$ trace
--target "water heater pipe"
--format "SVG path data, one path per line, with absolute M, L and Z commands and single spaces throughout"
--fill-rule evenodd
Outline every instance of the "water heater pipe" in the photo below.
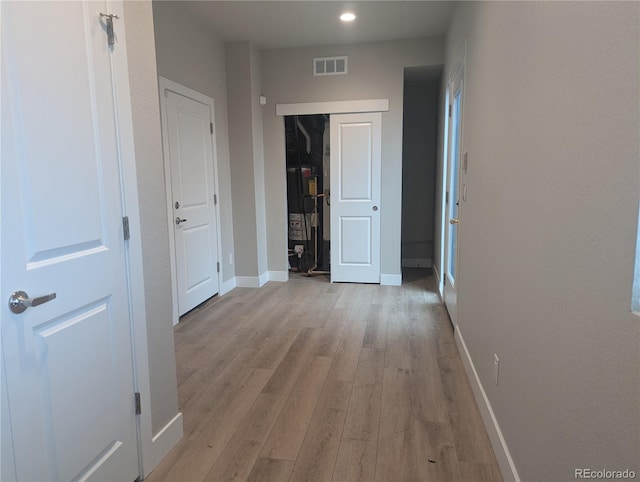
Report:
M 297 126 L 306 138 L 306 150 L 307 154 L 310 154 L 311 150 L 311 138 L 310 136 L 297 116 L 296 117 L 296 122 Z

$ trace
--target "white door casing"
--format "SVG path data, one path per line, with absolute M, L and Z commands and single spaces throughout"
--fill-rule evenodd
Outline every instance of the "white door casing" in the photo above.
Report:
M 454 326 L 457 326 L 457 311 L 460 232 L 459 225 L 461 218 L 461 209 L 464 195 L 461 182 L 463 165 L 461 161 L 462 143 L 463 96 L 464 90 L 464 68 L 462 64 L 456 71 L 450 83 L 450 103 L 449 130 L 450 136 L 448 150 L 447 180 L 446 187 L 447 193 L 445 211 L 445 251 L 443 271 L 444 291 L 444 301 Z
M 212 99 L 161 77 L 160 79 L 163 138 L 170 222 L 173 281 L 177 311 L 174 315 L 174 324 L 178 322 L 178 317 L 218 293 L 221 282 L 218 268 L 220 259 L 219 212 L 217 201 L 217 172 L 215 158 L 214 104 Z
M 331 219 L 331 282 L 380 283 L 380 226 L 381 144 L 381 112 L 365 113 L 330 115 L 330 133 Z
M 15 2 L 2 4 L 2 104 L 1 237 L 2 351 L 17 479 L 22 480 L 63 480 L 80 479 L 133 480 L 139 475 L 134 394 L 134 362 L 127 262 L 128 256 L 123 235 L 124 194 L 121 150 L 113 67 L 113 50 L 106 45 L 105 21 L 99 14 L 108 12 L 106 2 Z M 56 292 L 56 298 L 19 314 L 11 313 L 7 300 L 14 290 L 23 290 L 33 298 Z

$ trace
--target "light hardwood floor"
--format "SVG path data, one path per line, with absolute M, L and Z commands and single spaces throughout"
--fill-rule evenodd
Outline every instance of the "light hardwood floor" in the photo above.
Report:
M 294 275 L 288 283 L 269 283 L 261 289 L 236 289 L 221 298 L 216 298 L 185 316 L 175 330 L 180 409 L 184 414 L 185 436 L 146 480 L 155 481 L 249 480 L 254 481 L 502 481 L 501 476 L 456 348 L 450 321 L 435 291 L 435 282 L 430 270 L 406 270 L 402 287 L 329 283 L 327 275 L 310 278 Z

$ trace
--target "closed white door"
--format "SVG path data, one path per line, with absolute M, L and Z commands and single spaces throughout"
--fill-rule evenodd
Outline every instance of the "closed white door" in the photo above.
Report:
M 166 135 L 168 151 L 166 155 L 170 164 L 172 217 L 172 228 L 174 232 L 175 264 L 178 298 L 178 312 L 180 316 L 219 292 L 216 213 L 215 208 L 213 148 L 213 118 L 210 106 L 170 90 L 165 90 L 166 102 Z
M 461 171 L 462 167 L 461 156 L 462 130 L 463 72 L 462 66 L 454 76 L 451 85 L 451 100 L 449 121 L 450 143 L 448 147 L 448 170 L 446 203 L 445 232 L 444 301 L 453 324 L 457 325 L 457 311 L 459 256 L 459 241 L 460 237 L 459 228 L 461 204 L 464 200 L 465 194 L 461 184 Z
M 331 282 L 380 283 L 380 211 L 381 155 L 381 113 L 364 113 L 360 114 L 333 114 L 330 119 L 331 230 Z
M 132 349 L 118 145 L 111 56 L 118 55 L 125 45 L 108 46 L 105 20 L 99 13 L 109 13 L 105 1 L 79 2 L 5 2 L 1 4 L 2 31 L 1 264 L 1 308 L 2 350 L 17 480 L 32 481 L 93 480 L 132 481 L 139 475 L 138 463 Z M 122 18 L 121 3 L 110 2 L 114 12 Z M 8 303 L 13 292 L 14 296 L 13 311 Z M 115 20 L 116 36 L 121 25 Z

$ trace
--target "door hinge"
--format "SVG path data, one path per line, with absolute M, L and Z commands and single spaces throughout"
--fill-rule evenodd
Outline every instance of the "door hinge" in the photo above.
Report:
M 214 205 L 217 205 L 217 196 L 216 194 L 212 195 L 214 196 Z
M 123 236 L 125 241 L 130 239 L 130 233 L 129 220 L 128 216 L 124 216 L 123 219 Z
M 210 123 L 210 133 L 213 134 L 213 123 Z
M 220 262 L 218 262 L 216 263 L 217 267 L 217 271 L 219 274 L 220 270 Z
M 111 46 L 115 45 L 116 42 L 114 29 L 113 24 L 113 19 L 119 19 L 118 15 L 112 14 L 108 14 L 100 13 L 100 17 L 104 19 L 105 23 L 105 26 L 107 34 L 108 45 Z
M 452 115 L 452 106 L 453 105 L 449 104 L 449 108 L 448 115 L 450 118 Z
M 141 399 L 139 391 L 134 393 L 135 401 L 135 414 L 137 415 L 141 414 Z
M 445 197 L 445 204 L 448 204 L 449 202 L 449 193 L 447 190 Z

